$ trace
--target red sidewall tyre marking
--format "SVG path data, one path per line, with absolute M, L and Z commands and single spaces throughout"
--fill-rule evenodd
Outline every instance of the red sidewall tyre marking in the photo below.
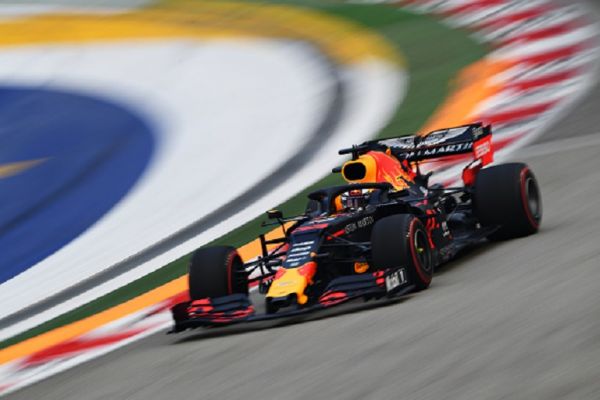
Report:
M 232 273 L 233 263 L 237 255 L 237 252 L 232 252 L 229 257 L 227 261 L 227 267 L 226 265 L 227 271 L 227 284 L 228 294 L 232 294 L 233 293 L 232 282 Z
M 530 224 L 534 229 L 538 229 L 539 223 L 535 219 L 529 207 L 529 200 L 527 196 L 527 187 L 526 189 L 527 176 L 529 172 L 529 168 L 524 168 L 521 170 L 520 177 L 521 195 L 522 203 L 525 213 Z
M 414 240 L 413 240 L 415 232 L 415 224 L 419 221 L 415 218 L 410 222 L 408 237 L 411 254 L 413 261 L 414 268 L 419 278 L 423 283 L 428 284 L 431 282 L 432 277 L 424 274 L 422 267 L 420 263 L 416 254 L 416 250 Z

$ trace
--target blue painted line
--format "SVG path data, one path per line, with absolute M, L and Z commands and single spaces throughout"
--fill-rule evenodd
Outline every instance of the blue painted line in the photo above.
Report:
M 19 87 L 0 87 L 0 165 L 22 161 L 43 159 L 46 160 L 16 175 L 0 179 L 0 284 L 19 274 L 61 248 L 96 222 L 120 200 L 134 185 L 149 163 L 155 147 L 155 137 L 152 127 L 138 115 L 121 105 L 102 99 L 74 93 Z

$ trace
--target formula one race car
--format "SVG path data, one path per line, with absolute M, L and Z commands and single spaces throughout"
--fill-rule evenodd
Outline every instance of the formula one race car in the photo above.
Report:
M 529 235 L 538 230 L 542 214 L 540 191 L 533 173 L 525 164 L 517 163 L 487 166 L 493 159 L 490 127 L 478 123 L 435 131 L 423 136 L 410 136 L 371 141 L 343 150 L 339 154 L 352 154 L 352 159 L 333 171 L 342 173 L 347 184 L 316 191 L 310 194 L 307 209 L 303 215 L 284 219 L 280 211 L 267 212 L 273 224 L 281 224 L 283 234 L 280 238 L 268 240 L 261 234 L 262 256 L 244 264 L 234 247 L 201 248 L 193 254 L 189 268 L 189 300 L 172 308 L 175 323 L 172 333 L 189 328 L 277 318 L 329 307 L 357 298 L 368 300 L 401 295 L 429 287 L 435 268 L 456 256 L 461 249 L 487 240 L 500 240 Z M 473 159 L 462 171 L 461 187 L 445 187 L 440 184 L 429 185 L 429 174 L 421 173 L 420 163 L 472 153 Z M 258 313 L 250 300 L 248 289 L 254 285 L 264 297 L 264 312 Z

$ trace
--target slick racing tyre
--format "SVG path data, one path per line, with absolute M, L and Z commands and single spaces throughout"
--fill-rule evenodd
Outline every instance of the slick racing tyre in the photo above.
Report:
M 404 266 L 411 281 L 415 286 L 417 290 L 423 290 L 430 285 L 433 274 L 433 258 L 426 230 L 420 220 L 413 215 L 403 214 L 385 217 L 375 223 L 371 234 L 372 248 L 372 262 L 374 268 L 381 269 Z
M 480 170 L 475 181 L 475 189 L 473 201 L 475 215 L 484 226 L 496 225 L 500 228 L 488 237 L 492 240 L 502 240 L 530 235 L 538 231 L 542 216 L 542 207 L 541 194 L 535 177 L 527 165 L 522 163 L 508 163 L 487 168 Z
M 242 261 L 235 248 L 227 246 L 202 248 L 195 251 L 189 265 L 189 294 L 191 299 L 194 300 L 210 297 L 220 297 L 236 293 L 248 294 L 247 275 Z

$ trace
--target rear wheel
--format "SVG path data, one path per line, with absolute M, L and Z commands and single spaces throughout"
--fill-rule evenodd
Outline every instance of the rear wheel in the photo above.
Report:
M 534 175 L 526 164 L 520 163 L 509 163 L 483 169 L 478 173 L 475 184 L 475 189 L 473 201 L 475 214 L 484 226 L 498 225 L 499 229 L 488 237 L 493 240 L 501 240 L 529 235 L 538 231 L 542 216 L 542 208 L 541 193 Z
M 413 215 L 402 214 L 383 218 L 374 225 L 371 237 L 372 245 L 372 262 L 374 268 L 380 269 L 406 266 L 408 275 L 419 291 L 430 286 L 433 274 L 433 258 L 427 233 L 421 221 Z
M 192 300 L 200 299 L 208 297 L 220 297 L 236 293 L 248 293 L 247 275 L 242 261 L 235 248 L 227 246 L 200 248 L 193 255 L 189 267 L 189 293 Z

